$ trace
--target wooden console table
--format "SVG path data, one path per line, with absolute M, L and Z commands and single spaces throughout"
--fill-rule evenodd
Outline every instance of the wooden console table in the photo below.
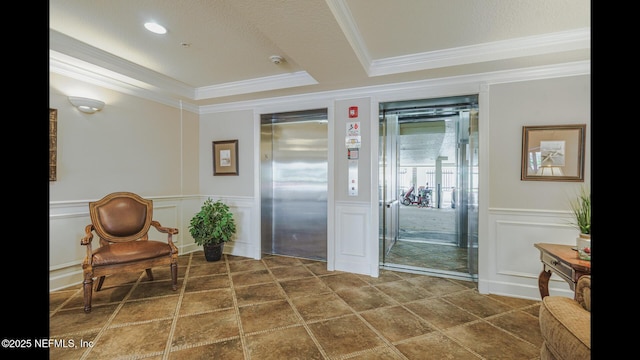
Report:
M 549 290 L 548 285 L 552 272 L 559 276 L 567 282 L 572 290 L 575 290 L 575 286 L 579 278 L 584 275 L 589 275 L 591 272 L 591 262 L 579 259 L 577 255 L 577 251 L 573 249 L 571 245 L 565 245 L 545 243 L 538 243 L 533 245 L 540 250 L 541 260 L 543 264 L 543 269 L 538 278 L 538 282 L 541 298 L 543 298 L 549 295 Z

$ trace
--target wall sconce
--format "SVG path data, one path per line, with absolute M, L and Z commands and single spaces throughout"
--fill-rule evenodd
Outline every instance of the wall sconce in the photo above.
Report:
M 73 105 L 79 109 L 82 112 L 90 114 L 100 110 L 104 107 L 105 103 L 101 101 L 87 98 L 79 97 L 69 96 L 68 99 L 72 105 Z

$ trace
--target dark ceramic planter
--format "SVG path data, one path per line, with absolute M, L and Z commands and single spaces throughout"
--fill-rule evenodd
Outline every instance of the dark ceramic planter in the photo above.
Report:
M 221 260 L 223 252 L 223 249 L 224 243 L 221 243 L 217 244 L 209 244 L 203 245 L 205 258 L 208 262 L 212 262 Z

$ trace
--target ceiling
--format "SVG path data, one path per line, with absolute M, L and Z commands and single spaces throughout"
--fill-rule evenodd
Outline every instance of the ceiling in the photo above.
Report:
M 79 76 L 88 81 L 122 89 L 141 96 L 179 101 L 198 107 L 240 101 L 372 86 L 584 61 L 590 61 L 591 4 L 589 0 L 240 0 L 50 0 L 50 68 L 52 72 Z M 142 23 L 154 19 L 169 30 L 165 35 L 156 35 L 146 30 Z M 280 64 L 273 63 L 270 59 L 274 54 L 283 58 Z

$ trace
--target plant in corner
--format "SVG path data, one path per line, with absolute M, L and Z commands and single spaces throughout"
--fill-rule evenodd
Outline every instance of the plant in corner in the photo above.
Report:
M 578 258 L 585 260 L 591 260 L 591 197 L 589 192 L 583 184 L 576 198 L 570 204 L 574 218 L 572 223 L 574 227 L 579 230 L 579 235 L 577 239 Z
M 209 197 L 202 206 L 200 211 L 193 216 L 190 222 L 189 229 L 191 235 L 197 245 L 203 245 L 205 257 L 208 261 L 217 261 L 221 259 L 224 243 L 232 240 L 236 232 L 236 226 L 233 214 L 228 206 L 220 200 L 214 201 Z

